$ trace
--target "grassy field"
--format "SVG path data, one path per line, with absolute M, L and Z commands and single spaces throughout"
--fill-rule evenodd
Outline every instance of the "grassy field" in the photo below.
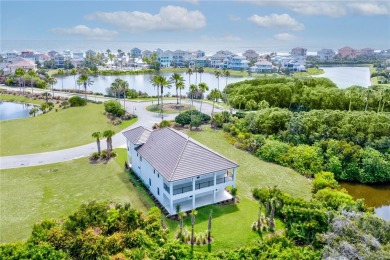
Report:
M 324 73 L 325 72 L 321 69 L 315 68 L 307 68 L 307 72 L 297 72 L 293 73 L 293 76 L 298 77 L 303 77 L 315 75 L 320 75 Z
M 110 129 L 118 132 L 134 123 L 137 119 L 128 120 L 117 126 L 113 126 L 103 114 L 104 108 L 102 104 L 90 104 L 86 106 L 70 108 L 63 110 L 59 108 L 58 113 L 54 110 L 48 113 L 35 117 L 5 121 L 0 122 L 1 130 L 0 136 L 1 144 L 0 156 L 35 153 L 58 150 L 85 144 L 91 143 L 95 141 L 91 136 L 92 132 Z
M 123 149 L 119 157 L 106 164 L 90 164 L 87 158 L 79 159 L 67 162 L 40 166 L 5 170 L 1 170 L 0 195 L 1 199 L 0 212 L 0 243 L 9 242 L 26 239 L 30 234 L 33 224 L 46 218 L 63 218 L 74 212 L 82 203 L 86 203 L 92 200 L 104 200 L 120 202 L 129 202 L 132 206 L 145 212 L 148 208 L 143 203 L 138 192 L 129 181 L 123 166 L 127 150 Z
M 164 108 L 163 113 L 172 114 L 178 114 L 178 113 L 190 110 L 191 106 L 191 105 L 186 104 L 182 104 L 180 109 L 177 109 L 172 106 L 177 104 L 175 103 L 166 103 L 168 104 L 164 104 Z M 146 107 L 146 110 L 156 113 L 161 113 L 161 109 L 160 106 L 154 105 L 150 105 Z
M 0 100 L 8 101 L 13 102 L 18 102 L 32 104 L 40 105 L 46 101 L 38 99 L 37 100 L 26 98 L 28 97 L 21 96 L 17 96 L 6 94 L 0 94 Z
M 390 84 L 378 84 L 378 77 L 370 77 L 371 83 L 373 85 L 388 86 L 390 86 Z M 372 65 L 374 64 L 370 64 L 369 66 L 370 72 L 370 76 L 373 73 L 377 72 L 377 69 Z

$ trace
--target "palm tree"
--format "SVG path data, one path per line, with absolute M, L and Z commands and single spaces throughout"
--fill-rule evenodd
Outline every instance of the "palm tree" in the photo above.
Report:
M 157 105 L 158 107 L 160 102 L 159 95 L 159 89 L 158 74 L 155 74 L 151 79 L 150 81 L 153 86 L 157 91 L 157 95 L 158 101 Z
M 229 69 L 228 71 L 225 67 L 223 70 L 223 77 L 227 78 L 226 79 L 226 80 L 225 89 L 227 86 L 228 77 L 231 75 L 229 71 Z
M 112 150 L 113 146 L 112 148 L 112 136 L 116 135 L 114 134 L 116 133 L 112 130 L 105 130 L 103 133 L 103 137 L 107 138 L 107 157 L 110 158 L 110 154 Z
M 27 72 L 30 77 L 30 80 L 32 81 L 30 81 L 32 93 L 33 93 L 33 85 L 34 77 L 38 76 L 37 75 L 35 71 L 36 70 L 30 69 L 29 68 L 28 72 Z
M 19 86 L 21 92 L 21 79 L 25 74 L 25 70 L 22 68 L 17 68 L 14 73 L 15 75 L 16 77 L 17 75 L 19 82 Z
M 212 242 L 211 241 L 211 236 L 212 220 L 212 208 L 210 211 L 208 225 L 208 243 Z
M 61 76 L 62 90 L 63 92 L 63 80 L 64 70 L 62 69 L 58 69 L 57 73 L 60 77 Z
M 386 103 L 390 103 L 389 101 L 390 97 L 390 87 L 388 87 L 384 86 L 383 89 L 383 93 L 382 98 L 383 102 L 382 103 L 382 107 L 381 112 L 385 111 L 384 110 L 384 108 Z
M 126 100 L 126 93 L 129 89 L 129 82 L 128 82 L 124 80 L 122 80 L 122 86 L 121 84 L 122 88 L 123 94 L 124 109 L 126 110 L 125 104 Z
M 115 93 L 114 94 L 115 100 L 117 97 L 117 93 L 120 92 L 120 87 L 122 83 L 121 84 L 122 80 L 123 79 L 118 78 L 117 79 L 116 78 L 112 84 L 111 82 L 111 85 L 110 90 Z
M 178 106 L 179 102 L 179 94 L 178 96 L 179 84 L 180 82 L 184 82 L 184 81 L 183 77 L 179 74 L 177 73 L 173 73 L 175 74 L 172 74 L 170 78 L 171 82 L 175 85 L 176 90 L 177 104 Z
M 365 92 L 366 92 L 366 103 L 365 110 L 366 112 L 368 107 L 370 96 L 373 94 L 374 90 L 370 88 L 367 88 Z
M 169 81 L 166 77 L 159 75 L 158 78 L 158 82 L 160 87 L 161 93 L 161 116 L 162 120 L 164 119 L 163 110 L 163 92 L 164 88 L 170 88 L 171 86 Z
M 84 86 L 85 94 L 85 100 L 87 100 L 87 87 L 93 85 L 93 81 L 91 79 L 88 74 L 84 73 L 80 75 L 79 78 L 80 83 Z
M 92 137 L 96 138 L 98 152 L 99 156 L 101 152 L 100 143 L 100 138 L 102 137 L 102 133 L 100 132 L 94 132 L 93 134 L 92 132 Z
M 194 208 L 191 212 L 191 223 L 192 227 L 191 238 L 191 245 L 194 245 L 194 231 L 195 217 L 197 214 L 196 208 L 195 210 Z
M 199 89 L 201 93 L 201 98 L 200 113 L 202 109 L 202 105 L 204 97 L 203 96 L 205 92 L 209 90 L 209 88 L 207 84 L 203 82 L 199 84 Z
M 181 90 L 185 89 L 185 86 L 184 81 L 182 81 L 178 83 L 178 86 L 180 98 L 180 105 L 181 103 L 182 98 L 181 91 Z
M 193 99 L 195 94 L 198 90 L 197 86 L 195 84 L 191 84 L 189 88 L 191 95 L 191 101 L 192 105 L 191 106 L 191 110 L 193 107 Z
M 222 72 L 217 70 L 214 72 L 214 74 L 218 81 L 218 91 L 219 89 L 219 79 L 222 75 L 223 76 Z
M 201 77 L 202 73 L 204 73 L 204 68 L 203 67 L 199 67 L 198 70 L 198 71 L 200 78 L 200 82 L 202 82 Z
M 77 70 L 74 68 L 73 68 L 70 73 L 72 76 L 73 74 L 75 85 L 74 89 L 76 89 L 76 80 Z
M 39 109 L 35 107 L 29 110 L 29 114 L 34 116 L 35 118 L 37 111 L 38 113 Z
M 214 110 L 215 100 L 220 98 L 221 96 L 221 92 L 217 89 L 213 89 L 210 93 L 210 98 L 214 99 L 213 100 L 213 104 L 212 111 L 211 115 L 213 116 Z
M 52 91 L 52 95 L 54 98 L 54 84 L 58 83 L 57 82 L 57 79 L 51 76 L 50 75 L 47 79 L 48 83 L 51 85 Z
M 191 68 L 187 68 L 189 69 L 186 71 L 186 74 L 188 74 L 189 81 L 189 85 L 191 85 L 191 81 L 190 81 L 192 73 L 193 75 L 193 70 Z

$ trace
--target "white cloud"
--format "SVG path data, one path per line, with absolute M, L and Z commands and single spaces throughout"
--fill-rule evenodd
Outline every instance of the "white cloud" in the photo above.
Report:
M 280 41 L 291 41 L 296 39 L 297 38 L 293 35 L 288 33 L 281 33 L 274 35 L 273 39 Z
M 390 2 L 387 0 L 320 0 L 322 1 L 314 0 L 276 0 L 272 1 L 266 0 L 237 0 L 239 1 L 248 2 L 259 5 L 264 6 L 276 7 L 281 8 L 288 9 L 300 14 L 307 15 L 323 15 L 333 17 L 338 17 L 346 15 L 350 13 L 356 14 L 369 15 L 383 15 L 390 14 Z
M 209 36 L 205 35 L 201 36 L 201 40 L 203 41 L 212 42 L 234 42 L 241 41 L 241 38 L 232 34 L 229 33 L 222 36 Z
M 111 12 L 97 12 L 86 16 L 85 18 L 91 20 L 98 20 L 102 22 L 115 25 L 126 31 L 132 32 L 151 31 L 174 31 L 191 30 L 203 28 L 206 24 L 206 17 L 199 11 L 189 11 L 184 8 L 176 6 L 167 6 L 161 8 L 159 14 L 154 14 L 136 11 L 130 12 L 123 11 Z
M 286 14 L 270 14 L 272 15 L 264 16 L 254 15 L 248 18 L 251 21 L 257 25 L 262 27 L 269 28 L 278 28 L 291 30 L 296 31 L 305 29 L 304 28 L 304 24 L 300 23 L 290 16 L 291 15 Z
M 68 35 L 77 35 L 85 37 L 89 39 L 110 39 L 114 37 L 119 33 L 117 32 L 99 28 L 89 28 L 88 26 L 84 25 L 77 25 L 71 28 L 54 28 L 50 30 L 52 32 L 57 34 Z
M 237 21 L 241 20 L 241 17 L 239 16 L 234 15 L 230 15 L 229 18 L 229 20 L 233 21 Z

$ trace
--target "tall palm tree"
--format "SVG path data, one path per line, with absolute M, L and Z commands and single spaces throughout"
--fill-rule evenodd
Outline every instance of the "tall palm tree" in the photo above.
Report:
M 19 77 L 18 78 L 20 91 L 21 91 L 21 79 L 25 74 L 25 70 L 22 68 L 17 68 L 14 72 L 15 76 Z
M 179 74 L 177 73 L 173 73 L 170 78 L 171 82 L 175 85 L 176 90 L 177 104 L 178 106 L 179 102 L 179 97 L 178 92 L 179 88 L 178 86 L 179 82 L 184 82 L 184 81 L 183 77 Z
M 212 208 L 210 211 L 208 225 L 208 243 L 211 243 L 211 236 L 212 220 Z
M 202 82 L 201 77 L 202 73 L 204 73 L 204 68 L 203 67 L 199 67 L 198 70 L 198 71 L 200 78 L 200 82 Z
M 216 70 L 214 73 L 214 74 L 218 81 L 218 91 L 219 89 L 219 78 L 223 76 L 221 71 Z
M 370 88 L 368 88 L 365 90 L 366 94 L 366 102 L 365 111 L 367 111 L 370 97 L 374 92 L 374 90 Z
M 96 132 L 92 133 L 92 137 L 96 138 L 98 152 L 99 156 L 101 152 L 100 141 L 101 136 L 102 138 L 102 133 L 98 131 L 99 132 Z
M 113 146 L 112 148 L 112 138 L 115 134 L 116 133 L 112 130 L 105 130 L 103 133 L 103 137 L 107 138 L 107 154 L 108 158 L 110 158 L 110 154 L 112 150 Z
M 195 221 L 195 217 L 197 214 L 196 208 L 195 210 L 194 208 L 191 212 L 191 224 L 192 228 L 191 237 L 191 245 L 194 245 L 194 229 Z
M 198 90 L 198 88 L 195 84 L 191 84 L 189 88 L 191 95 L 191 102 L 192 104 L 191 109 L 193 109 L 193 99 L 195 94 Z
M 221 96 L 221 92 L 217 89 L 213 89 L 210 93 L 210 98 L 212 98 L 213 102 L 212 112 L 211 114 L 213 117 L 215 102 L 215 100 L 220 98 Z
M 73 68 L 70 73 L 72 76 L 73 74 L 75 84 L 74 89 L 76 89 L 76 80 L 77 70 L 74 68 Z
M 228 77 L 230 77 L 231 73 L 230 75 L 229 69 L 228 71 L 225 67 L 223 70 L 223 77 L 227 78 L 226 79 L 225 89 L 227 87 Z
M 63 80 L 64 70 L 62 69 L 58 69 L 57 73 L 61 78 L 62 88 L 62 92 L 63 90 Z
M 124 80 L 122 80 L 121 91 L 122 89 L 123 95 L 123 101 L 124 109 L 126 110 L 125 104 L 126 100 L 126 93 L 129 89 L 129 82 L 128 82 Z
M 158 78 L 158 82 L 160 87 L 161 93 L 161 116 L 162 120 L 164 119 L 163 110 L 163 96 L 164 96 L 163 92 L 164 88 L 169 88 L 171 87 L 170 82 L 166 77 L 159 75 Z
M 33 94 L 33 87 L 34 77 L 38 76 L 36 75 L 38 74 L 34 71 L 36 70 L 30 69 L 29 68 L 28 72 L 27 72 L 30 77 L 30 84 L 32 92 Z
M 158 78 L 159 74 L 155 74 L 151 79 L 150 81 L 152 85 L 157 91 L 157 95 L 158 101 L 157 105 L 158 107 L 160 103 L 159 92 L 159 85 Z
M 93 85 L 93 81 L 91 79 L 88 74 L 84 73 L 80 75 L 79 78 L 80 83 L 84 86 L 85 96 L 85 100 L 87 100 L 87 88 L 88 86 L 92 86 Z
M 110 88 L 112 92 L 114 92 L 115 99 L 117 98 L 117 94 L 121 91 L 120 90 L 122 83 L 122 79 L 118 78 L 117 79 L 116 78 L 112 84 L 111 82 L 111 86 Z
M 182 98 L 181 91 L 181 90 L 185 89 L 185 86 L 184 81 L 180 81 L 179 83 L 178 81 L 177 88 L 179 89 L 180 101 L 180 105 L 181 103 Z
M 386 103 L 390 103 L 389 98 L 390 100 L 390 87 L 383 86 L 385 87 L 383 87 L 382 102 L 383 100 L 382 105 L 381 113 L 382 112 L 384 111 L 384 109 Z
M 54 84 L 58 83 L 57 82 L 57 79 L 51 76 L 50 75 L 47 79 L 48 83 L 51 85 L 52 91 L 52 95 L 54 98 Z
M 204 97 L 205 96 L 203 96 L 205 92 L 209 90 L 209 88 L 207 84 L 203 82 L 200 82 L 198 86 L 201 93 L 201 98 L 200 113 L 202 110 L 202 105 Z
M 198 69 L 199 68 L 195 67 L 194 66 L 193 71 L 195 74 L 195 85 L 197 85 L 197 81 Z
M 192 73 L 193 75 L 193 70 L 191 68 L 187 68 L 189 69 L 186 71 L 186 75 L 187 73 L 188 75 L 189 82 L 188 80 L 189 84 L 190 85 L 191 85 L 191 81 L 190 81 Z

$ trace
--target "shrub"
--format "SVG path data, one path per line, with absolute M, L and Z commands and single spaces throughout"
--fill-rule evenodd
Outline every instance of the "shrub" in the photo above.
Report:
M 316 174 L 314 179 L 312 183 L 312 187 L 313 193 L 315 193 L 320 190 L 328 187 L 333 189 L 337 189 L 339 187 L 338 183 L 334 178 L 334 174 L 331 172 L 320 172 Z
M 110 157 L 116 157 L 117 156 L 117 152 L 113 150 L 111 151 L 110 152 Z
M 89 158 L 91 161 L 95 161 L 99 159 L 100 157 L 98 153 L 96 152 L 94 152 L 94 154 L 93 152 Z
M 191 129 L 192 127 L 196 127 L 196 128 L 200 126 L 201 125 L 201 121 L 199 117 L 198 116 L 194 116 L 191 121 L 190 124 Z
M 264 144 L 256 152 L 256 156 L 257 156 L 267 161 L 271 162 L 282 163 L 283 161 L 283 157 L 285 156 L 289 149 L 289 145 L 279 141 L 273 140 L 266 140 Z
M 60 105 L 60 107 L 64 108 L 68 108 L 70 105 L 71 104 L 67 101 L 63 101 Z
M 166 127 L 170 127 L 170 122 L 166 120 L 162 120 L 160 124 L 159 125 L 160 128 Z
M 105 111 L 108 113 L 110 113 L 118 117 L 125 115 L 125 109 L 123 109 L 119 102 L 118 102 L 114 100 L 109 100 L 111 101 L 107 101 L 104 103 Z
M 102 150 L 100 156 L 101 160 L 102 158 L 103 160 L 108 158 L 107 155 L 107 150 Z
M 70 98 L 69 98 L 68 102 L 69 102 L 71 107 L 85 106 L 87 103 L 88 102 L 84 99 L 78 96 L 74 96 Z
M 195 116 L 199 118 L 201 122 L 205 123 L 210 121 L 210 119 L 211 119 L 209 115 L 202 113 L 196 110 L 190 110 L 180 114 L 175 118 L 175 122 L 181 125 L 182 126 L 190 124 L 192 120 L 194 120 Z

